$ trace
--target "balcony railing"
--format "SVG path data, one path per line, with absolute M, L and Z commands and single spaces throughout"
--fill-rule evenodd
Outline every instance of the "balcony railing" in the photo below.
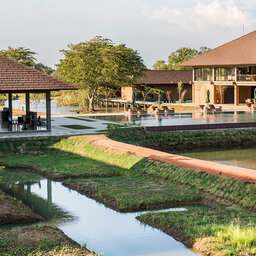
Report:
M 250 75 L 247 74 L 243 75 L 237 75 L 237 81 L 242 81 L 251 82 L 256 81 L 256 75 Z
M 215 81 L 235 81 L 235 76 L 233 75 L 224 75 L 220 76 L 215 76 Z

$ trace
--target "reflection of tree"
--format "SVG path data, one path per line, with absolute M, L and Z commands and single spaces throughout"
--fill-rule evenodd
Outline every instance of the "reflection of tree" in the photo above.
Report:
M 35 184 L 40 182 L 24 182 L 8 183 L 4 183 L 0 184 L 0 189 L 12 196 L 13 196 L 27 205 L 35 212 L 42 216 L 43 217 L 47 220 L 56 219 L 73 219 L 73 216 L 55 204 L 52 203 L 52 186 L 51 181 L 47 181 L 47 199 L 42 198 L 31 192 L 31 187 Z

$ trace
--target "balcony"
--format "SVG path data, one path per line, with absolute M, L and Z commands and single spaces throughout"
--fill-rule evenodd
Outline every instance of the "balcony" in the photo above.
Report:
M 254 74 L 241 74 L 237 75 L 237 81 L 240 82 L 255 82 L 256 80 L 256 75 Z

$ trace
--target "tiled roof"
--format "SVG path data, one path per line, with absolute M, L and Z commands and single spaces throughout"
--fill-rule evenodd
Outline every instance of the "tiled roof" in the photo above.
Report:
M 179 65 L 185 67 L 189 66 L 193 67 L 208 66 L 233 66 L 238 65 L 236 66 L 249 65 L 256 65 L 256 31 L 253 32 L 238 38 L 201 55 L 191 59 Z
M 149 71 L 143 71 L 144 77 L 141 78 L 136 84 L 156 85 L 159 84 L 178 84 L 179 81 L 181 81 L 185 84 L 190 84 L 192 80 L 192 71 L 190 70 L 151 70 Z
M 6 57 L 0 55 L 0 92 L 8 92 L 13 91 L 13 92 L 36 91 L 44 91 L 67 90 L 73 90 L 77 89 L 76 87 L 71 85 L 68 83 L 61 81 L 54 77 L 41 72 L 33 68 L 24 65 Z

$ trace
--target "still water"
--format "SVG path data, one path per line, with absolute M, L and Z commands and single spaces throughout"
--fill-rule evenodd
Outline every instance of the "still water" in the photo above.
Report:
M 9 194 L 14 196 L 28 205 L 47 220 L 47 222 L 56 224 L 68 236 L 80 244 L 86 244 L 87 248 L 98 253 L 103 253 L 104 256 L 187 256 L 200 255 L 185 247 L 184 245 L 159 230 L 143 224 L 134 218 L 143 213 L 118 213 L 91 199 L 65 187 L 59 182 L 53 182 L 37 175 L 19 170 L 15 171 L 10 171 L 6 170 L 2 172 L 3 179 L 0 188 Z M 185 210 L 180 208 L 171 210 Z
M 240 112 L 237 111 L 233 112 L 208 113 L 199 112 L 189 113 L 180 113 L 165 115 L 149 115 L 135 116 L 113 115 L 109 116 L 105 115 L 97 116 L 89 116 L 92 118 L 100 119 L 108 121 L 119 122 L 134 122 L 141 123 L 142 126 L 160 126 L 183 125 L 201 124 L 218 123 L 224 123 L 247 122 L 256 122 L 256 113 L 246 112 Z
M 256 148 L 250 148 L 248 149 L 238 149 L 216 150 L 205 150 L 202 152 L 191 152 L 181 153 L 179 154 L 184 155 L 190 157 L 199 159 L 212 161 L 223 164 L 241 167 L 253 169 L 256 169 Z

